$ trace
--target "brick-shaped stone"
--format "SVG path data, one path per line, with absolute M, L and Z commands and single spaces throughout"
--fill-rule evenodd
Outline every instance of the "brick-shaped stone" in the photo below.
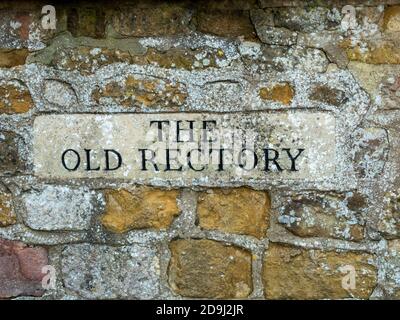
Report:
M 107 103 L 112 102 L 126 107 L 147 108 L 158 107 L 175 109 L 184 104 L 187 96 L 186 87 L 182 84 L 160 79 L 150 77 L 146 78 L 140 78 L 133 76 L 128 76 L 123 83 L 113 81 L 106 84 L 105 86 L 95 89 L 92 94 L 92 98 L 98 103 Z
M 294 234 L 301 237 L 310 237 L 331 238 L 358 241 L 364 240 L 365 227 L 360 216 L 354 212 L 349 210 L 346 205 L 346 199 L 341 195 L 326 193 L 321 194 L 309 192 L 309 193 L 294 195 L 288 199 L 283 200 L 283 204 L 279 207 L 280 213 L 278 221 Z M 356 205 L 353 200 L 350 205 L 352 209 L 357 210 Z
M 324 181 L 334 176 L 337 153 L 335 146 L 335 119 L 333 115 L 323 112 L 292 112 L 268 112 L 219 114 L 215 113 L 144 113 L 104 115 L 90 114 L 50 115 L 36 116 L 34 123 L 34 138 L 33 145 L 35 174 L 41 177 L 64 178 L 119 178 L 142 183 L 162 181 L 178 185 L 209 185 L 224 182 L 230 186 L 234 186 L 235 182 L 247 185 L 258 181 L 264 183 L 303 181 L 309 182 Z M 217 150 L 231 148 L 234 152 L 219 156 L 219 152 L 210 152 L 208 144 L 204 145 L 204 123 L 208 123 L 210 130 L 207 135 L 216 141 L 211 147 Z M 189 119 L 193 124 L 193 141 L 189 141 L 188 131 Z M 159 130 L 156 121 L 163 121 L 169 123 Z M 180 127 L 179 142 L 176 142 L 178 124 Z M 277 165 L 272 159 L 278 156 Z M 89 150 L 90 160 L 84 148 Z M 244 142 L 248 147 L 243 151 Z M 150 161 L 150 154 L 155 157 Z M 109 168 L 107 169 L 107 155 Z M 121 158 L 119 162 L 118 152 Z
M 208 33 L 220 36 L 229 37 L 237 37 L 241 36 L 247 39 L 256 39 L 255 31 L 250 19 L 250 15 L 247 11 L 235 10 L 201 10 L 196 14 L 197 30 L 204 33 Z
M 20 242 L 0 239 L 0 298 L 7 298 L 16 297 L 21 295 L 30 296 L 40 296 L 44 293 L 44 289 L 42 287 L 42 280 L 45 275 L 42 271 L 42 268 L 48 264 L 47 250 L 41 247 L 29 247 L 25 244 Z
M 328 86 L 323 85 L 319 85 L 314 88 L 309 96 L 310 100 L 324 103 L 338 107 L 339 107 L 345 103 L 346 103 L 348 99 L 346 97 L 345 93 L 339 89 L 331 88 Z
M 289 83 L 280 83 L 270 87 L 261 87 L 259 93 L 260 97 L 264 100 L 268 100 L 281 103 L 282 104 L 286 105 L 290 105 L 294 97 L 295 93 L 294 89 L 292 87 Z
M 66 288 L 74 292 L 87 299 L 148 299 L 155 298 L 159 293 L 159 274 L 160 276 L 158 251 L 156 248 L 139 244 L 135 245 L 117 247 L 105 245 L 85 244 L 69 245 L 64 248 L 62 252 L 61 265 L 61 270 L 64 283 Z
M 24 221 L 26 225 L 35 230 L 44 230 L 48 231 L 55 230 L 85 230 L 89 228 L 91 217 L 95 209 L 96 197 L 95 193 L 86 188 L 73 188 L 66 186 L 55 186 L 49 185 L 40 190 L 32 190 L 24 193 L 21 198 L 25 208 L 24 217 Z
M 81 46 L 69 48 L 71 47 L 62 48 L 64 47 L 55 48 L 50 63 L 53 66 L 58 69 L 71 71 L 76 70 L 83 75 L 88 75 L 95 72 L 100 68 L 115 63 L 131 63 L 131 58 L 129 52 L 122 50 L 115 50 L 111 48 L 105 48 Z M 67 38 L 61 41 L 68 42 Z M 45 56 L 44 60 L 46 60 Z
M 167 229 L 171 224 L 174 218 L 181 213 L 177 205 L 177 197 L 180 191 L 174 190 L 166 190 L 147 188 L 140 188 L 132 191 L 124 190 L 105 190 L 106 204 L 105 214 L 101 218 L 102 223 L 106 229 L 116 233 L 120 233 L 135 229 L 151 228 L 158 229 Z
M 342 299 L 349 298 L 368 299 L 377 284 L 377 268 L 373 265 L 374 256 L 368 253 L 356 252 L 325 251 L 321 250 L 306 249 L 282 244 L 270 243 L 264 257 L 263 272 L 262 276 L 265 290 L 265 297 L 268 299 Z M 355 283 L 352 283 L 351 277 L 355 276 Z
M 246 298 L 252 291 L 252 257 L 251 253 L 243 249 L 233 246 L 227 245 L 223 243 L 205 239 L 199 240 L 190 239 L 186 240 L 175 240 L 170 243 L 171 259 L 169 266 L 169 283 L 174 292 L 185 297 L 208 298 Z
M 250 235 L 259 238 L 264 237 L 269 224 L 270 202 L 267 192 L 253 190 L 246 188 L 238 188 L 236 189 L 212 189 L 199 195 L 198 202 L 197 211 L 199 219 L 199 225 L 205 229 L 218 230 L 224 232 Z
M 8 49 L 1 49 L 0 52 L 0 68 L 8 68 L 25 64 L 26 59 L 29 53 L 30 52 L 26 49 L 18 49 L 14 50 Z
M 4 81 L 0 83 L 0 113 L 10 114 L 19 113 L 24 113 L 30 110 L 33 105 L 33 102 L 29 91 L 25 84 L 17 80 L 13 80 L 11 81 Z

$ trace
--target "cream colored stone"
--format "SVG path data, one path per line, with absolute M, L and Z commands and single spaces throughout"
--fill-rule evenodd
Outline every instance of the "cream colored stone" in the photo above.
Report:
M 47 178 L 116 178 L 139 182 L 154 183 L 165 181 L 179 185 L 221 183 L 248 182 L 299 181 L 324 181 L 335 174 L 335 119 L 331 114 L 320 112 L 280 112 L 274 113 L 259 112 L 255 113 L 214 114 L 198 113 L 132 114 L 108 115 L 46 115 L 36 117 L 34 124 L 34 169 L 37 176 Z M 271 160 L 266 172 L 265 149 L 276 149 L 279 153 L 278 163 L 282 171 Z M 108 169 L 115 169 L 118 165 L 118 159 L 114 152 L 106 151 L 112 149 L 121 155 L 122 161 L 121 166 L 115 170 L 106 170 L 106 152 L 110 159 Z M 164 124 L 165 129 L 160 133 L 155 122 L 150 126 L 151 121 L 170 121 L 170 126 Z M 177 134 L 176 126 L 178 119 L 181 123 L 180 140 L 185 142 L 175 142 Z M 188 120 L 193 121 L 193 142 L 190 141 Z M 225 152 L 222 163 L 219 149 L 232 149 L 233 153 Z M 210 143 L 203 143 L 204 139 L 219 139 L 211 144 L 212 151 L 210 156 Z M 154 154 L 155 167 L 150 161 L 143 162 L 143 153 L 148 160 Z M 304 149 L 295 162 L 291 161 L 288 152 L 294 157 L 300 153 L 299 149 Z M 216 121 L 216 125 L 208 122 L 206 131 L 202 130 L 204 121 Z M 239 157 L 242 151 L 244 138 L 247 138 L 246 151 Z M 276 152 L 268 150 L 268 158 L 273 158 Z M 199 147 L 203 152 L 203 157 L 197 158 Z M 255 167 L 253 149 L 256 153 L 258 161 Z M 191 160 L 189 165 L 188 154 L 192 149 Z M 168 168 L 167 149 L 170 149 Z M 63 153 L 65 162 L 63 166 L 62 159 Z M 159 141 L 161 133 L 163 141 Z M 89 154 L 90 167 L 87 160 Z

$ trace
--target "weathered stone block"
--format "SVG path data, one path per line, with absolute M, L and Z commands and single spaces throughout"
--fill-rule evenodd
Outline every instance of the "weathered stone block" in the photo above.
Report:
M 164 190 L 148 188 L 140 188 L 132 191 L 124 190 L 108 190 L 105 192 L 106 204 L 105 214 L 102 216 L 101 221 L 105 228 L 113 232 L 120 233 L 135 229 L 149 228 L 160 229 L 167 229 L 171 224 L 174 218 L 181 213 L 177 205 L 177 197 L 180 191 L 174 190 Z
M 197 211 L 199 219 L 199 225 L 205 229 L 217 230 L 225 232 L 251 235 L 258 238 L 264 237 L 269 224 L 270 202 L 267 192 L 253 190 L 245 188 L 238 188 L 236 189 L 214 189 L 201 193 L 198 199 Z
M 175 35 L 190 32 L 189 23 L 192 16 L 191 10 L 179 5 L 175 3 L 165 3 L 155 7 L 139 8 L 121 8 L 121 11 L 113 16 L 112 24 L 116 32 L 124 36 L 134 36 L 138 37 L 155 36 Z
M 397 70 L 392 68 L 392 72 L 386 74 L 382 81 L 380 85 L 381 92 L 381 97 L 382 107 L 385 109 L 400 109 L 400 68 Z
M 0 131 L 0 173 L 8 174 L 17 172 L 23 168 L 23 163 L 19 157 L 18 144 L 20 139 L 18 135 L 13 132 L 9 131 Z
M 249 12 L 238 10 L 201 10 L 196 14 L 197 30 L 198 31 L 226 37 L 237 37 L 242 36 L 246 39 L 255 39 L 255 31 L 250 19 Z
M 294 234 L 301 237 L 312 237 L 331 238 L 360 241 L 364 238 L 364 226 L 360 217 L 354 212 L 349 211 L 345 203 L 345 199 L 338 195 L 326 194 L 304 193 L 306 194 L 297 195 L 285 200 L 280 208 L 280 215 L 277 220 Z
M 179 83 L 174 83 L 168 80 L 163 80 L 150 77 L 146 78 L 140 78 L 132 76 L 128 76 L 122 84 L 119 82 L 111 82 L 105 85 L 104 87 L 95 89 L 92 94 L 92 98 L 98 103 L 104 103 L 111 100 L 113 102 L 127 107 L 148 108 L 155 107 L 176 108 L 184 104 L 187 94 L 185 86 Z
M 398 6 L 389 6 L 385 8 L 383 20 L 383 28 L 385 31 L 392 32 L 399 32 L 400 30 L 400 5 L 396 5 Z
M 31 228 L 37 230 L 85 230 L 89 228 L 91 217 L 94 211 L 95 203 L 95 193 L 86 188 L 72 188 L 65 186 L 55 186 L 49 185 L 40 190 L 34 190 L 27 192 L 22 195 L 22 201 L 25 207 L 24 218 L 25 224 Z
M 12 201 L 12 197 L 11 193 L 3 191 L 0 188 L 0 227 L 5 227 L 16 223 L 16 218 Z
M 369 127 L 371 128 L 359 128 L 354 133 L 354 147 L 352 148 L 353 154 L 353 158 L 355 169 L 360 178 L 369 179 L 379 178 L 382 175 L 385 165 L 388 160 L 389 148 L 389 139 L 387 131 L 381 128 Z
M 33 106 L 33 102 L 29 91 L 27 87 L 21 82 L 17 80 L 13 80 L 11 81 L 2 81 L 0 87 L 0 114 L 3 113 L 9 114 L 18 113 L 24 113 L 28 111 Z
M 400 253 L 400 240 L 392 240 L 388 242 L 388 246 L 387 250 L 384 255 L 384 260 L 386 272 L 385 272 L 383 284 L 382 288 L 383 294 L 382 298 L 387 299 L 392 299 L 396 300 L 400 299 L 400 261 L 399 257 Z
M 105 48 L 91 47 L 80 46 L 73 48 L 56 48 L 54 54 L 51 59 L 50 64 L 58 69 L 71 71 L 76 70 L 85 76 L 95 72 L 100 68 L 107 65 L 115 63 L 131 63 L 131 58 L 130 53 L 122 50 L 116 50 Z
M 400 73 L 400 65 L 389 65 L 385 64 L 375 65 L 353 61 L 348 66 L 349 69 L 356 78 L 360 84 L 371 96 L 375 100 L 385 109 L 395 109 L 400 108 L 400 97 L 399 88 L 397 85 L 397 77 Z
M 328 86 L 320 85 L 315 87 L 312 91 L 310 95 L 310 100 L 321 102 L 338 107 L 339 107 L 345 103 L 346 103 L 347 99 L 345 93 L 339 89 L 331 88 Z
M 217 62 L 224 56 L 221 50 L 211 48 L 191 49 L 171 48 L 167 51 L 162 51 L 151 48 L 149 48 L 144 55 L 134 55 L 132 58 L 132 63 L 142 65 L 150 64 L 164 68 L 173 69 L 180 69 L 191 70 L 204 69 L 218 67 Z
M 291 46 L 296 44 L 297 40 L 297 33 L 296 33 L 285 28 L 272 27 L 268 26 L 259 26 L 255 29 L 257 30 L 257 34 L 261 41 L 266 44 L 271 45 Z
M 77 8 L 69 8 L 67 11 L 67 28 L 71 33 L 75 37 L 83 36 L 97 38 L 101 38 L 105 36 L 105 12 L 99 7 L 81 7 Z
M 330 114 L 322 112 L 303 112 L 279 112 L 233 113 L 225 115 L 210 113 L 151 113 L 108 115 L 48 115 L 35 117 L 34 126 L 34 166 L 35 174 L 41 177 L 63 178 L 94 177 L 129 179 L 133 181 L 151 183 L 164 181 L 171 185 L 204 185 L 224 182 L 233 186 L 235 180 L 242 184 L 258 181 L 263 183 L 277 181 L 281 183 L 294 180 L 312 182 L 329 179 L 335 172 L 335 118 Z M 216 142 L 210 146 L 218 151 L 209 152 L 210 147 L 208 143 L 204 144 L 205 135 Z M 193 141 L 190 141 L 189 119 L 193 125 Z M 231 148 L 234 152 L 220 155 L 222 148 Z M 163 123 L 160 130 L 156 121 L 166 121 L 170 124 Z M 245 137 L 247 149 L 242 151 Z M 177 129 L 179 125 L 179 142 L 177 142 Z
M 383 209 L 380 213 L 378 223 L 378 231 L 382 233 L 385 237 L 392 238 L 396 238 L 400 237 L 400 189 L 395 189 L 387 192 L 382 200 L 384 205 Z
M 349 47 L 346 50 L 349 60 L 362 62 L 370 64 L 400 64 L 400 48 L 396 42 L 390 41 L 378 41 L 376 42 L 369 42 L 365 48 L 365 44 L 362 48 L 361 46 Z
M 331 13 L 328 8 L 320 7 L 314 7 L 310 6 L 305 8 L 296 7 L 290 8 L 282 8 L 273 12 L 275 13 L 274 18 L 275 26 L 284 27 L 291 30 L 295 31 L 304 32 L 314 32 L 321 31 L 325 29 L 330 29 L 336 27 L 340 23 L 341 17 L 340 13 L 337 11 L 336 15 Z
M 252 282 L 251 273 L 252 257 L 250 252 L 233 246 L 229 246 L 222 243 L 210 240 L 191 240 L 175 240 L 170 243 L 171 257 L 169 268 L 169 282 L 171 287 L 176 293 L 186 297 L 209 298 L 245 298 L 252 292 Z
M 26 59 L 29 53 L 30 52 L 26 49 L 19 49 L 13 50 L 7 49 L 9 50 L 0 49 L 0 68 L 8 68 L 25 64 Z
M 75 245 L 69 245 L 64 248 L 62 254 L 61 267 L 62 277 L 66 288 L 74 292 L 87 299 L 148 299 L 155 298 L 159 293 L 159 265 L 158 250 L 153 247 L 141 245 L 136 245 L 117 247 L 104 245 L 80 244 Z
M 287 245 L 270 243 L 264 257 L 263 274 L 263 280 L 266 299 L 338 299 L 351 298 L 368 299 L 376 285 L 377 281 L 377 269 L 372 265 L 374 257 L 370 254 L 358 252 L 342 252 L 328 251 L 304 249 Z M 355 275 L 355 288 L 351 288 L 351 282 L 344 277 Z
M 288 83 L 284 83 L 280 84 L 277 84 L 270 88 L 268 87 L 264 87 L 260 88 L 259 94 L 261 98 L 265 100 L 269 100 L 281 103 L 285 105 L 290 105 L 292 101 L 295 94 L 295 92 L 291 85 Z
M 44 40 L 48 38 L 54 32 L 51 30 L 44 30 L 41 26 L 40 8 L 30 8 L 30 10 L 12 10 L 6 9 L 0 11 L 0 47 L 7 49 L 18 49 L 27 48 L 31 51 L 35 50 L 39 50 L 45 47 Z
M 46 275 L 42 273 L 42 268 L 48 264 L 47 250 L 41 247 L 29 247 L 21 242 L 11 241 L 0 239 L 0 298 L 7 298 L 16 297 L 21 295 L 32 296 L 41 296 L 44 292 L 42 285 L 42 279 Z

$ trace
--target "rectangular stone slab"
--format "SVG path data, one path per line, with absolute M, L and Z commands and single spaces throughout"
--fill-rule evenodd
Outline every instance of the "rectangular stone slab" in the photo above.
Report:
M 244 184 L 296 181 L 313 182 L 329 179 L 335 174 L 335 116 L 326 112 L 294 111 L 279 111 L 271 112 L 241 112 L 225 114 L 209 113 L 171 113 L 93 114 L 45 115 L 37 116 L 34 123 L 34 172 L 38 177 L 60 179 L 95 178 L 123 179 L 136 182 L 188 185 L 230 184 L 236 182 Z

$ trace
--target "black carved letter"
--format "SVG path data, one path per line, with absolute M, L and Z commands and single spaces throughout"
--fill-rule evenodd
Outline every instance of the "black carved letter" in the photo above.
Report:
M 113 171 L 119 169 L 122 164 L 122 156 L 116 151 L 112 149 L 105 149 L 105 153 L 106 165 L 105 171 Z M 109 154 L 111 151 L 117 157 L 118 161 L 117 165 L 113 168 L 110 167 Z
M 266 172 L 271 171 L 269 167 L 269 162 L 273 162 L 279 172 L 284 170 L 282 169 L 277 161 L 278 157 L 279 159 L 279 154 L 277 150 L 273 149 L 268 149 L 262 149 L 264 150 L 265 158 L 265 170 Z M 273 158 L 271 158 L 269 157 L 269 153 L 271 150 L 274 154 Z
M 62 155 L 62 164 L 66 170 L 71 171 L 76 171 L 80 164 L 80 157 L 78 152 L 72 149 L 68 149 L 64 151 Z M 77 158 L 77 159 L 75 167 L 71 168 L 68 168 L 65 161 L 65 157 L 68 152 L 71 152 L 75 154 Z

